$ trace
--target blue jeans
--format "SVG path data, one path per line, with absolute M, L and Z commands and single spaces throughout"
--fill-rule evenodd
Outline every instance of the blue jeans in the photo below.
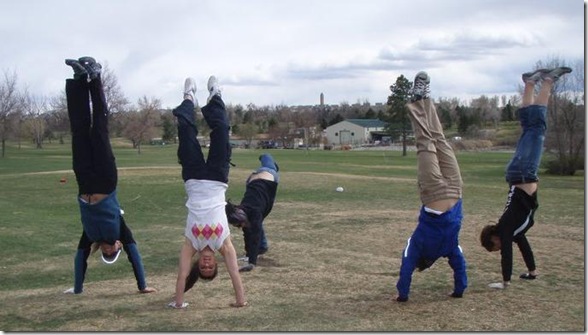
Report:
M 279 184 L 279 178 L 280 178 L 278 170 L 279 170 L 278 165 L 270 154 L 264 153 L 259 158 L 261 165 L 253 174 L 256 174 L 264 171 L 269 173 L 274 177 L 274 181 Z M 246 183 L 248 183 L 251 177 L 251 176 L 247 179 Z
M 205 161 L 201 146 L 197 138 L 198 132 L 194 112 L 194 103 L 187 99 L 183 101 L 181 105 L 174 109 L 173 114 L 178 118 L 178 134 L 179 140 L 178 155 L 179 161 L 182 166 L 182 177 L 185 182 L 190 179 L 211 180 L 228 183 L 229 165 L 231 154 L 231 149 L 229 141 L 229 130 L 230 128 L 224 103 L 219 95 L 215 95 L 206 106 L 201 109 L 205 120 L 211 129 L 210 138 L 210 146 L 208 156 Z
M 506 180 L 510 185 L 537 182 L 538 178 L 537 174 L 542 154 L 546 128 L 546 119 L 547 107 L 540 105 L 531 105 L 520 109 L 519 108 L 520 120 L 523 131 L 517 145 L 515 153 L 506 168 Z

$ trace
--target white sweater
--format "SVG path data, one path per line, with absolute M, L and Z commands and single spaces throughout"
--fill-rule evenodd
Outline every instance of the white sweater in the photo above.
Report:
M 185 236 L 190 239 L 193 246 L 198 252 L 208 246 L 213 250 L 219 250 L 222 246 L 225 239 L 230 235 L 230 231 L 225 210 L 225 195 L 228 185 L 225 183 L 209 180 L 200 180 L 190 179 L 185 182 L 185 187 L 188 198 L 186 206 L 189 210 L 186 223 Z

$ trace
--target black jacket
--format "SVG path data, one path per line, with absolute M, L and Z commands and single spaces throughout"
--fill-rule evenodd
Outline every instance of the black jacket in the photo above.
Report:
M 501 260 L 503 279 L 505 281 L 510 281 L 512 273 L 513 255 L 513 242 L 519 243 L 519 240 L 526 239 L 525 234 L 534 224 L 534 214 L 538 206 L 537 194 L 536 192 L 531 196 L 521 189 L 516 187 L 512 186 L 509 192 L 505 209 L 497 225 L 498 232 L 501 243 Z

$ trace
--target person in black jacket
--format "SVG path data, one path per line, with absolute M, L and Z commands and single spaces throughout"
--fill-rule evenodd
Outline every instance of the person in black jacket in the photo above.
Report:
M 263 226 L 263 221 L 270 213 L 273 207 L 275 201 L 279 179 L 279 167 L 270 154 L 262 154 L 259 158 L 261 166 L 249 176 L 246 182 L 246 191 L 239 205 L 235 205 L 228 201 L 225 207 L 229 223 L 237 227 L 242 228 L 245 242 L 245 246 L 246 256 L 248 264 L 240 267 L 239 271 L 250 271 L 256 266 L 258 256 L 268 251 L 268 245 Z
M 490 252 L 501 250 L 502 282 L 490 283 L 489 287 L 497 289 L 504 289 L 510 284 L 513 261 L 513 242 L 517 244 L 522 255 L 528 272 L 520 275 L 520 279 L 533 280 L 537 277 L 536 266 L 532 249 L 525 235 L 528 230 L 534 225 L 534 214 L 538 207 L 537 191 L 538 187 L 538 178 L 537 173 L 541 158 L 546 128 L 547 105 L 555 81 L 563 75 L 572 71 L 569 67 L 560 67 L 553 69 L 541 69 L 523 74 L 522 78 L 525 84 L 523 96 L 522 107 L 518 110 L 522 131 L 514 154 L 506 169 L 506 180 L 509 185 L 509 190 L 506 204 L 502 215 L 496 225 L 485 225 L 480 235 L 480 240 L 483 247 Z M 536 83 L 541 85 L 538 95 L 534 97 Z
M 78 186 L 78 200 L 83 228 L 74 263 L 74 287 L 64 292 L 78 294 L 83 293 L 83 284 L 87 267 L 87 260 L 93 250 L 101 249 L 102 259 L 106 264 L 112 264 L 117 260 L 122 250 L 126 252 L 136 277 L 138 288 L 141 293 L 149 293 L 157 291 L 147 286 L 141 257 L 131 232 L 125 223 L 117 197 L 117 169 L 108 134 L 108 111 L 101 78 L 101 65 L 91 57 L 82 57 L 78 59 L 66 59 L 65 63 L 74 69 L 74 79 L 66 79 L 66 91 L 67 105 L 72 135 L 72 152 L 73 168 Z

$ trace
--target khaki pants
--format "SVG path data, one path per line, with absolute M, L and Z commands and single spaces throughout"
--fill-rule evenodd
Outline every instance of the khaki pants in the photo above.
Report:
M 445 199 L 458 199 L 462 197 L 462 181 L 458 164 L 453 150 L 446 139 L 433 102 L 429 99 L 424 99 L 407 104 L 415 136 L 417 151 L 418 184 L 420 192 L 420 197 L 422 202 L 425 206 L 432 202 Z

